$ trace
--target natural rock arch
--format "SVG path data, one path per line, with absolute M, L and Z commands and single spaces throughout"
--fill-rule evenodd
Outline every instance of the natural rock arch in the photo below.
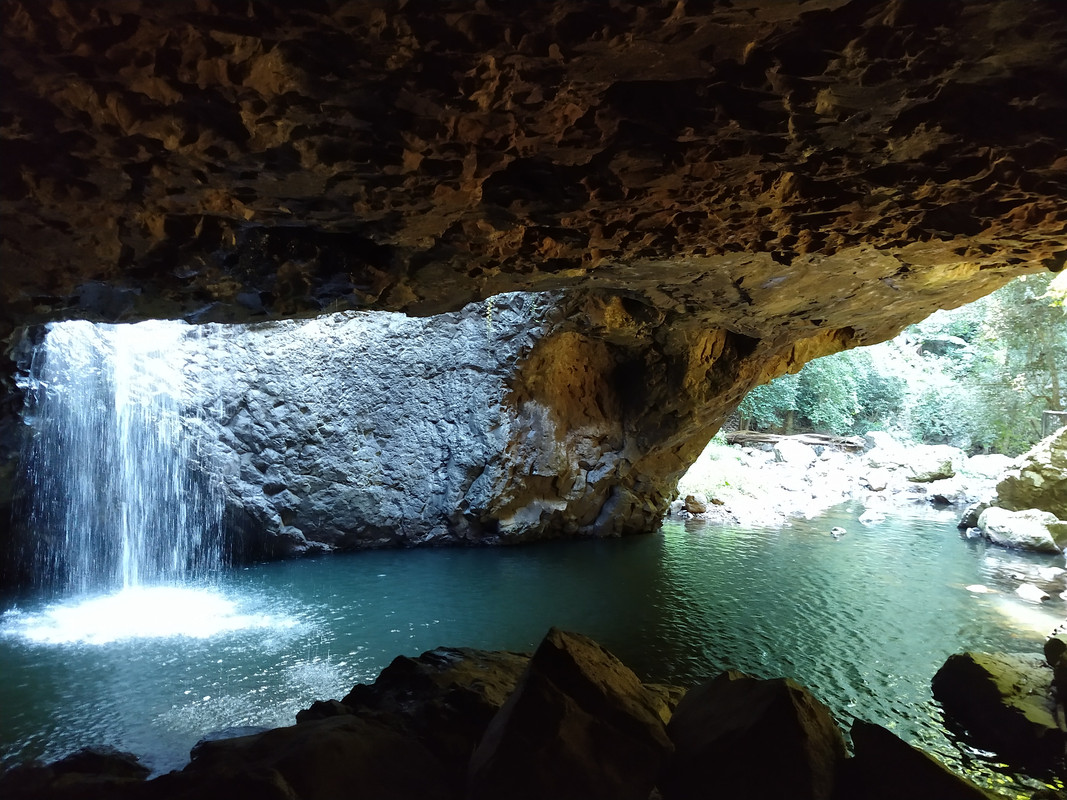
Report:
M 906 0 L 633 4 L 347 3 L 327 1 L 298 8 L 264 2 L 41 4 L 12 1 L 0 9 L 3 126 L 1 332 L 14 344 L 19 326 L 72 316 L 109 321 L 178 316 L 197 322 L 275 319 L 354 307 L 433 315 L 510 291 L 559 292 L 546 332 L 507 382 L 516 418 L 543 438 L 508 451 L 531 473 L 501 487 L 489 518 L 517 531 L 604 533 L 646 529 L 660 515 L 675 478 L 750 386 L 823 354 L 884 339 L 937 308 L 961 305 L 1030 270 L 1063 268 L 1067 252 L 1067 27 L 1057 3 L 1016 0 L 929 3 Z M 577 488 L 581 448 L 596 440 L 615 456 L 600 489 Z M 7 378 L 2 431 L 7 453 L 17 450 L 19 398 Z M 11 458 L 7 458 L 0 502 L 10 502 Z

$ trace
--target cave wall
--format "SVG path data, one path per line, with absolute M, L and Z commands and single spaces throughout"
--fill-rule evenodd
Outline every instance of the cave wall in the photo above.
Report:
M 825 353 L 882 340 L 938 308 L 959 306 L 1028 271 L 1064 268 L 1067 244 L 1067 18 L 1054 0 L 869 0 L 496 3 L 315 0 L 308 3 L 103 0 L 92 4 L 11 0 L 0 5 L 0 129 L 5 155 L 0 173 L 0 337 L 8 341 L 2 389 L 0 504 L 10 497 L 10 458 L 21 436 L 12 352 L 22 326 L 71 316 L 115 322 L 167 316 L 202 323 L 284 319 L 347 309 L 385 309 L 426 317 L 510 291 L 552 292 L 556 320 L 506 378 L 512 413 L 533 436 L 508 442 L 504 452 L 524 469 L 494 486 L 493 518 L 505 529 L 620 532 L 649 526 L 662 508 L 671 483 L 750 387 Z M 606 472 L 596 492 L 582 488 L 589 470 Z
M 755 381 L 769 360 L 756 341 L 720 330 L 692 340 L 684 353 L 673 352 L 658 340 L 665 328 L 647 305 L 623 298 L 511 293 L 428 318 L 388 312 L 347 312 L 251 325 L 203 324 L 171 327 L 159 356 L 180 380 L 167 390 L 182 410 L 183 458 L 191 457 L 191 475 L 225 500 L 226 533 L 237 558 L 279 557 L 340 549 L 433 544 L 496 544 L 567 535 L 605 536 L 647 531 L 657 525 L 673 495 L 676 480 L 721 421 L 720 414 L 737 400 L 739 374 Z M 78 373 L 49 378 L 33 348 L 45 332 L 33 331 L 19 347 L 24 372 L 34 363 L 34 375 L 21 382 L 37 401 L 29 404 L 23 429 L 35 439 L 50 421 L 41 393 L 77 391 Z M 16 519 L 18 541 L 65 541 L 65 530 L 40 526 L 47 513 Z M 90 348 L 102 361 L 72 367 L 97 375 L 134 362 L 119 344 L 114 365 L 105 362 L 112 346 L 94 339 Z M 49 459 L 63 453 L 37 450 L 35 468 L 59 499 L 70 487 L 48 473 Z M 151 346 L 153 330 L 134 329 L 132 333 Z M 110 403 L 96 389 L 85 402 Z M 132 391 L 161 391 L 155 382 Z M 24 558 L 12 566 L 29 568 Z
M 492 511 L 498 487 L 513 482 L 529 465 L 505 456 L 508 441 L 528 435 L 508 400 L 508 382 L 516 362 L 533 349 L 549 327 L 543 317 L 549 296 L 513 294 L 433 317 L 417 318 L 386 312 L 350 312 L 249 326 L 206 325 L 191 329 L 182 351 L 191 393 L 189 400 L 206 466 L 221 477 L 228 504 L 242 515 L 252 551 L 270 555 L 394 545 L 495 542 L 500 532 Z

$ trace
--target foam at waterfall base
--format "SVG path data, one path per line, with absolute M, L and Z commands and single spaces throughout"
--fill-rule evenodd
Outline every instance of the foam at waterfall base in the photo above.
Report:
M 13 609 L 0 616 L 0 633 L 40 644 L 60 645 L 67 644 L 103 645 L 122 640 L 175 637 L 208 638 L 222 634 L 255 629 L 291 629 L 299 624 L 295 618 L 246 609 L 215 589 L 171 586 L 126 588 L 114 594 L 57 602 L 32 611 Z

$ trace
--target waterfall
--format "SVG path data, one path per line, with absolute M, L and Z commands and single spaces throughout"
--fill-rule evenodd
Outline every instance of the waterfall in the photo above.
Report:
M 198 411 L 190 409 L 190 393 L 183 376 L 188 326 L 174 322 L 147 322 L 134 325 L 104 325 L 73 321 L 52 324 L 33 353 L 29 373 L 21 382 L 27 397 L 25 419 L 34 429 L 24 459 L 29 499 L 28 524 L 34 546 L 35 572 L 42 584 L 66 592 L 109 590 L 200 578 L 221 566 L 222 490 L 196 435 Z

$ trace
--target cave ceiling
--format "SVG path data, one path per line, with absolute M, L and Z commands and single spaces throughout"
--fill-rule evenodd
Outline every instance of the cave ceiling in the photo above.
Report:
M 130 320 L 156 316 L 232 322 L 366 307 L 429 315 L 505 291 L 567 289 L 621 296 L 656 320 L 784 342 L 829 332 L 848 345 L 878 341 L 939 307 L 960 305 L 1027 271 L 1062 268 L 1067 254 L 1067 18 L 1060 3 L 1040 0 L 872 0 L 613 2 L 278 2 L 6 0 L 2 5 L 0 299 L 5 327 L 65 317 Z

